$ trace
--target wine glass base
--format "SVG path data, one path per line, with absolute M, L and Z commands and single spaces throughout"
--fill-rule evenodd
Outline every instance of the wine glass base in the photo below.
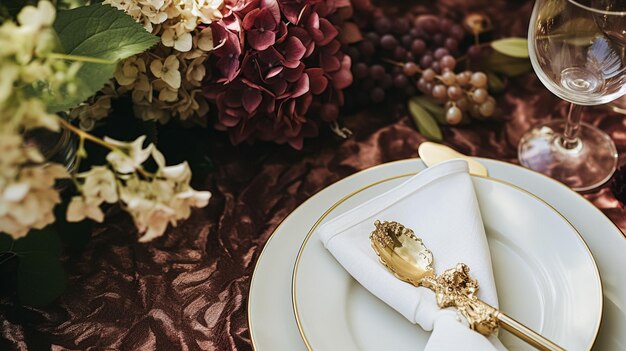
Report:
M 616 170 L 618 155 L 615 145 L 608 135 L 595 127 L 585 123 L 581 123 L 578 144 L 571 148 L 563 147 L 562 138 L 565 124 L 564 120 L 556 120 L 535 127 L 523 136 L 518 148 L 518 158 L 523 166 L 544 174 L 564 183 L 576 191 L 586 191 L 594 189 L 608 181 Z

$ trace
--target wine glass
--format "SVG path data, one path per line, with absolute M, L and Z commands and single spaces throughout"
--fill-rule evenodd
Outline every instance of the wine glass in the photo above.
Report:
M 610 179 L 617 166 L 617 152 L 614 143 L 607 134 L 591 125 L 581 122 L 581 110 L 584 106 L 605 104 L 626 94 L 625 56 L 626 40 L 626 2 L 609 0 L 536 0 L 530 22 L 528 38 L 530 58 L 534 69 L 541 82 L 553 93 L 570 104 L 566 121 L 555 120 L 533 128 L 522 137 L 518 149 L 518 156 L 522 165 L 552 177 L 579 191 L 592 190 Z

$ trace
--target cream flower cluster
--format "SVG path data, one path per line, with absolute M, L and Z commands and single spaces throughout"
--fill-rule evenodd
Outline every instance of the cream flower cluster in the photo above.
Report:
M 47 112 L 47 107 L 55 98 L 67 96 L 77 90 L 73 78 L 80 65 L 66 63 L 61 56 L 55 56 L 56 37 L 52 27 L 55 17 L 55 8 L 49 1 L 43 0 L 35 6 L 25 6 L 17 17 L 17 22 L 5 21 L 0 27 L 0 232 L 6 233 L 15 239 L 25 236 L 31 229 L 40 229 L 54 222 L 54 208 L 61 200 L 56 184 L 58 179 L 73 177 L 80 194 L 71 199 L 66 216 L 69 221 L 78 221 L 88 218 L 101 222 L 104 218 L 102 204 L 120 203 L 132 216 L 142 235 L 140 241 L 145 242 L 162 235 L 169 224 L 176 225 L 179 220 L 188 218 L 192 207 L 202 207 L 208 204 L 210 193 L 196 190 L 190 187 L 191 171 L 186 163 L 167 167 L 163 156 L 152 144 L 144 149 L 145 136 L 129 143 L 108 139 L 99 142 L 113 149 L 107 157 L 108 165 L 93 167 L 87 172 L 70 175 L 61 164 L 48 163 L 36 148 L 26 146 L 22 134 L 26 130 L 42 127 L 52 130 L 59 130 L 59 117 Z M 122 65 L 117 75 L 121 88 L 111 84 L 104 88 L 99 99 L 92 99 L 92 104 L 82 106 L 72 111 L 73 116 L 80 119 L 81 127 L 88 129 L 109 112 L 111 98 L 118 94 L 118 89 L 132 90 L 133 100 L 152 104 L 153 90 L 158 92 L 158 101 L 174 102 L 174 96 L 189 94 L 189 99 L 176 99 L 187 104 L 186 110 L 198 105 L 188 101 L 196 94 L 182 88 L 190 85 L 198 86 L 205 73 L 198 59 L 204 56 L 200 49 L 191 49 L 182 56 L 178 54 L 159 56 L 153 53 L 143 58 L 133 58 Z M 151 1 L 149 5 L 169 13 L 162 22 L 163 14 L 153 13 L 155 28 L 165 28 L 172 18 L 192 20 L 187 14 L 187 5 L 178 4 L 185 10 L 174 17 L 167 17 L 175 12 L 172 1 Z M 153 175 L 143 169 L 143 163 L 151 156 L 159 167 Z M 195 16 L 205 22 L 210 14 L 209 7 L 194 10 Z M 198 43 L 199 35 L 191 41 Z M 162 50 L 175 50 L 162 46 Z
M 58 164 L 52 164 L 42 165 L 43 157 L 36 149 L 24 146 L 22 138 L 18 135 L 11 135 L 5 134 L 0 137 L 0 186 L 0 232 L 4 232 L 17 239 L 26 235 L 30 229 L 41 229 L 55 221 L 53 209 L 61 200 L 57 191 L 54 187 L 55 181 L 69 176 L 64 167 Z
M 128 59 L 120 64 L 115 74 L 115 79 L 118 85 L 117 94 L 131 92 L 135 115 L 144 120 L 155 120 L 165 124 L 171 116 L 176 116 L 183 120 L 189 120 L 202 124 L 209 108 L 208 104 L 202 93 L 201 84 L 207 72 L 204 64 L 213 46 L 212 33 L 208 25 L 222 17 L 220 10 L 223 6 L 223 0 L 107 0 L 103 2 L 124 11 L 144 25 L 145 29 L 161 37 L 161 42 L 151 51 Z M 74 118 L 79 118 L 81 126 L 90 129 L 109 112 L 111 95 L 105 92 L 81 111 L 72 114 Z
M 56 180 L 69 176 L 64 167 L 58 164 L 44 164 L 44 158 L 35 148 L 25 146 L 22 134 L 24 130 L 41 127 L 53 130 L 59 129 L 57 116 L 47 112 L 46 105 L 54 101 L 49 100 L 75 91 L 74 76 L 79 66 L 52 57 L 56 44 L 55 36 L 52 25 L 56 15 L 54 6 L 49 1 L 40 1 L 37 6 L 25 6 L 17 16 L 17 22 L 5 21 L 0 27 L 0 232 L 4 232 L 15 238 L 24 237 L 31 228 L 40 229 L 54 222 L 53 208 L 61 201 L 58 192 L 54 187 Z M 45 94 L 37 94 L 40 89 L 46 90 Z
M 46 101 L 43 96 L 50 98 L 59 98 L 66 94 L 71 94 L 77 89 L 73 79 L 81 64 L 77 63 L 69 64 L 62 60 L 51 57 L 57 44 L 52 26 L 56 14 L 54 6 L 48 1 L 40 1 L 37 6 L 25 6 L 17 16 L 17 23 L 10 21 L 5 21 L 0 27 L 0 133 L 16 133 L 20 130 L 38 127 L 42 127 L 54 130 L 58 129 L 57 119 L 56 115 L 48 113 L 45 105 L 55 101 Z M 48 94 L 36 94 L 43 89 L 47 90 Z
M 144 148 L 145 135 L 131 143 L 121 142 L 107 137 L 106 142 L 117 148 L 106 156 L 111 168 L 102 166 L 95 167 L 77 177 L 82 180 L 82 193 L 71 200 L 67 214 L 68 221 L 79 221 L 87 217 L 99 222 L 105 217 L 99 205 L 105 203 L 114 203 L 119 201 L 124 209 L 131 215 L 137 228 L 142 235 L 138 241 L 146 242 L 163 235 L 169 223 L 176 226 L 179 220 L 186 219 L 190 216 L 192 207 L 203 207 L 207 205 L 211 195 L 205 191 L 196 191 L 190 186 L 191 172 L 187 162 L 172 166 L 166 166 L 164 156 L 151 144 Z M 146 174 L 141 165 L 152 157 L 158 168 L 154 174 Z
M 112 99 L 119 97 L 114 84 L 110 82 L 105 85 L 98 95 L 91 97 L 84 103 L 72 109 L 69 114 L 71 119 L 78 119 L 80 128 L 87 131 L 91 130 L 96 126 L 97 122 L 107 117 L 111 110 Z

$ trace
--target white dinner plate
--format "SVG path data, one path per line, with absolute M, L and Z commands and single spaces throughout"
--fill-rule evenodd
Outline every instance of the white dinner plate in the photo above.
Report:
M 557 211 L 530 193 L 498 180 L 480 177 L 472 177 L 486 232 L 492 258 L 500 308 L 514 318 L 568 350 L 588 350 L 594 342 L 600 323 L 602 311 L 602 293 L 600 277 L 592 256 L 584 241 L 570 223 Z M 294 307 L 300 332 L 306 344 L 313 350 L 373 351 L 387 349 L 401 351 L 413 351 L 425 348 L 430 335 L 369 293 L 349 275 L 323 246 L 315 231 L 317 226 L 399 185 L 411 177 L 409 175 L 379 180 L 341 199 L 327 210 L 310 230 L 296 261 L 292 283 Z M 535 349 L 507 332 L 500 333 L 501 342 L 510 350 L 533 350 Z
M 409 159 L 373 167 L 346 178 L 322 190 L 299 207 L 283 221 L 268 241 L 257 262 L 251 283 L 248 304 L 248 318 L 253 349 L 260 351 L 290 351 L 307 350 L 299 334 L 292 306 L 291 291 L 292 271 L 299 248 L 307 233 L 303 228 L 310 228 L 324 210 L 343 197 L 377 179 L 382 179 L 421 170 L 426 166 L 418 159 Z M 604 298 L 603 319 L 594 350 L 626 350 L 626 295 L 626 241 L 620 230 L 594 206 L 578 194 L 552 179 L 521 167 L 499 161 L 476 158 L 488 168 L 491 176 L 519 186 L 537 195 L 561 212 L 579 231 L 593 252 L 602 277 Z

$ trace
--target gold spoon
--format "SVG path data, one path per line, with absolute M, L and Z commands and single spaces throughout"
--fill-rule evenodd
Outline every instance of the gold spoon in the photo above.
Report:
M 430 167 L 436 164 L 452 159 L 465 159 L 468 163 L 470 175 L 488 176 L 488 173 L 486 167 L 474 159 L 455 150 L 447 146 L 432 142 L 423 142 L 418 148 L 418 155 L 427 166 Z
M 454 307 L 468 320 L 470 328 L 486 336 L 495 333 L 500 326 L 539 350 L 556 351 L 565 351 L 561 347 L 493 307 L 479 299 L 476 295 L 479 288 L 478 282 L 469 275 L 469 267 L 462 263 L 457 264 L 455 268 L 449 269 L 436 278 L 433 266 L 433 254 L 426 247 L 420 238 L 416 237 L 413 231 L 397 222 L 381 222 L 377 220 L 374 224 L 376 228 L 370 235 L 371 245 L 379 257 L 381 263 L 399 279 L 415 286 L 422 286 L 430 289 L 435 292 L 439 308 Z

